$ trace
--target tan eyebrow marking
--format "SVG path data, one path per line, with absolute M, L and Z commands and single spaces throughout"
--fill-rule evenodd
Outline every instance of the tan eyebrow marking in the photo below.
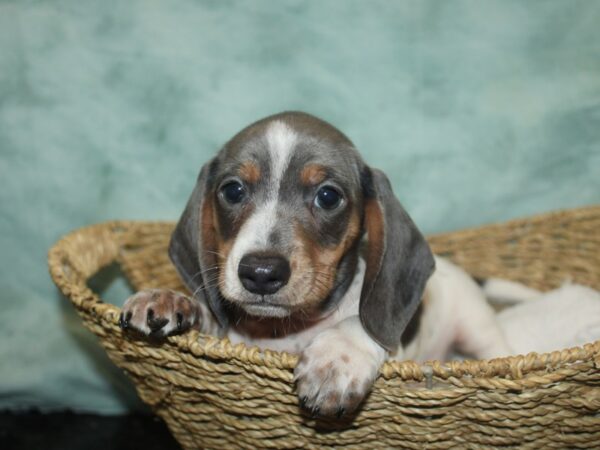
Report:
M 317 164 L 307 164 L 302 170 L 300 176 L 302 183 L 306 185 L 315 185 L 325 180 L 327 173 L 325 167 Z
M 245 181 L 252 184 L 257 182 L 260 178 L 261 172 L 259 167 L 254 163 L 250 161 L 247 161 L 242 164 L 238 170 L 239 176 Z

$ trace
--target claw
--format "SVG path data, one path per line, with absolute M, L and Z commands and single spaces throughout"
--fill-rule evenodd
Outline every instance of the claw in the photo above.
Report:
M 300 400 L 300 405 L 303 409 L 306 405 L 306 401 L 307 403 L 308 398 L 307 396 L 303 396 Z
M 124 318 L 122 311 L 119 317 L 119 326 L 124 330 L 129 328 L 129 322 L 132 316 L 132 312 L 130 310 L 126 315 Z
M 320 411 L 320 406 L 316 406 L 312 409 L 311 413 L 311 417 L 314 418 L 318 416 Z

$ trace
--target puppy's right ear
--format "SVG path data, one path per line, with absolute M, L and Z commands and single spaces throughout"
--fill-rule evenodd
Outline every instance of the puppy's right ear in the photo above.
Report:
M 216 231 L 214 219 L 212 177 L 215 172 L 218 162 L 216 158 L 202 166 L 196 185 L 188 201 L 184 211 L 171 237 L 169 248 L 169 255 L 184 283 L 197 299 L 205 297 L 212 312 L 222 327 L 227 325 L 228 319 L 223 306 L 223 302 L 215 280 L 218 275 L 217 249 L 215 235 Z

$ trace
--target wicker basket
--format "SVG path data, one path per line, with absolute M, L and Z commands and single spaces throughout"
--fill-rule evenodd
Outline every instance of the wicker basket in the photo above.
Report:
M 50 251 L 49 262 L 52 279 L 78 310 L 86 327 L 97 335 L 113 361 L 133 378 L 141 398 L 163 418 L 183 448 L 312 448 L 333 447 L 362 448 L 488 448 L 492 447 L 547 448 L 600 448 L 600 341 L 576 348 L 541 355 L 535 354 L 485 361 L 418 364 L 411 362 L 386 362 L 365 405 L 355 417 L 344 422 L 313 419 L 300 411 L 291 378 L 297 356 L 235 345 L 193 332 L 169 339 L 161 345 L 125 336 L 118 327 L 119 307 L 104 303 L 87 285 L 87 280 L 102 268 L 117 261 L 136 289 L 155 287 L 184 289 L 167 256 L 166 248 L 173 223 L 110 222 L 77 230 L 60 240 Z M 600 290 L 600 207 L 589 207 L 430 237 L 435 252 L 450 258 L 478 277 L 497 276 L 520 281 L 542 290 L 557 287 L 567 278 Z

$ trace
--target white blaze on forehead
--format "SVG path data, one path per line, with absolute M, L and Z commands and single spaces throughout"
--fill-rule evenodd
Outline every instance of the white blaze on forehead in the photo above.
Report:
M 268 243 L 269 237 L 277 221 L 278 194 L 284 174 L 288 166 L 295 146 L 298 140 L 298 136 L 296 132 L 282 121 L 274 121 L 267 127 L 265 135 L 270 162 L 270 175 L 267 199 L 264 203 L 257 205 L 254 211 L 240 229 L 226 263 L 224 294 L 231 298 L 238 298 L 243 295 L 244 289 L 238 277 L 238 268 L 240 261 L 246 254 L 258 251 L 268 250 Z
M 278 190 L 283 176 L 291 158 L 292 152 L 298 139 L 296 132 L 286 124 L 280 121 L 275 121 L 268 126 L 266 133 L 266 138 L 271 162 L 270 166 L 271 170 L 271 178 L 270 183 L 273 190 Z

